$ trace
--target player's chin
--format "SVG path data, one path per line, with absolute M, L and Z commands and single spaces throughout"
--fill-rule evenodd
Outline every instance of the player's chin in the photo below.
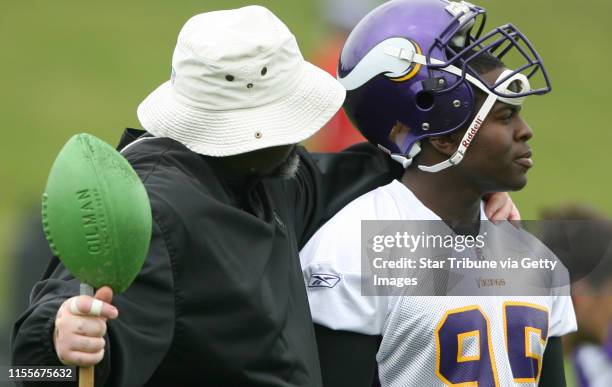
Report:
M 494 182 L 491 188 L 495 188 L 490 192 L 509 192 L 518 191 L 524 188 L 527 183 L 527 169 L 512 164 L 507 167 L 496 171 Z
M 526 186 L 528 181 L 527 176 L 527 171 L 523 171 L 519 172 L 514 171 L 514 173 L 508 175 L 505 183 L 506 187 L 507 187 L 505 191 L 517 191 L 521 190 Z

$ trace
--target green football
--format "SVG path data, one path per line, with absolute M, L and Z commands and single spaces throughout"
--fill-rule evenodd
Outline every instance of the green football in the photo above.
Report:
M 44 231 L 53 253 L 58 256 L 69 271 L 82 282 L 94 287 L 109 286 L 117 293 L 125 291 L 133 281 L 141 269 L 149 248 L 152 228 L 151 209 L 147 193 L 140 179 L 124 157 L 108 144 L 90 134 L 77 134 L 66 143 L 55 160 L 49 175 L 43 198 L 42 214 Z

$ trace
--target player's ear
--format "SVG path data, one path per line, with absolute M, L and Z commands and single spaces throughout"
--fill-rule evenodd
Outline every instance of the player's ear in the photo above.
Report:
M 428 140 L 432 147 L 438 152 L 445 156 L 451 156 L 454 154 L 458 147 L 460 139 L 452 134 L 451 135 L 439 136 L 430 137 Z

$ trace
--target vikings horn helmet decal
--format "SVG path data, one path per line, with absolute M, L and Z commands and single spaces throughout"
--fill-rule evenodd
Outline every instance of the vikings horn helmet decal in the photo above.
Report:
M 394 0 L 381 5 L 361 20 L 348 37 L 341 54 L 337 79 L 348 89 L 344 107 L 351 120 L 368 140 L 391 154 L 392 158 L 407 167 L 420 149 L 419 142 L 424 138 L 452 133 L 470 124 L 457 151 L 450 159 L 433 166 L 419 165 L 420 169 L 430 172 L 436 172 L 459 163 L 488 113 L 497 101 L 519 106 L 527 95 L 548 93 L 552 88 L 541 58 L 523 33 L 511 24 L 498 27 L 487 33 L 483 33 L 486 20 L 485 10 L 466 1 L 457 2 L 445 0 Z M 469 64 L 485 52 L 503 61 L 508 70 L 504 71 L 494 84 L 489 84 Z M 482 91 L 487 98 L 476 112 L 474 89 Z M 398 122 L 410 128 L 410 132 L 402 136 L 394 136 L 393 131 Z
M 345 77 L 339 79 L 346 90 L 354 90 L 362 86 L 377 75 L 382 74 L 393 80 L 400 81 L 404 81 L 409 79 L 411 74 L 416 75 L 414 70 L 420 69 L 421 65 L 413 61 L 413 57 L 418 51 L 419 55 L 422 51 L 409 40 L 404 38 L 390 38 L 379 44 L 369 51 Z M 399 58 L 386 54 L 384 49 L 388 47 L 393 47 L 399 50 L 401 56 L 407 58 L 407 60 L 398 60 Z

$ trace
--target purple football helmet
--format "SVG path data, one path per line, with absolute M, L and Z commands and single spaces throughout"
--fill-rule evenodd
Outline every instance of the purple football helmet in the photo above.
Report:
M 436 172 L 460 162 L 475 135 L 496 101 L 520 106 L 527 95 L 548 93 L 552 88 L 541 58 L 523 34 L 510 23 L 483 34 L 486 18 L 485 10 L 466 1 L 457 2 L 445 0 L 392 0 L 378 7 L 361 20 L 351 33 L 342 50 L 338 71 L 338 80 L 348 89 L 344 107 L 348 115 L 364 136 L 406 167 L 410 165 L 414 156 L 420 151 L 419 140 L 432 136 L 448 134 L 465 127 L 468 121 L 472 119 L 456 153 L 448 160 L 433 166 L 419 166 L 423 171 Z M 506 69 L 492 86 L 469 64 L 484 51 L 505 62 Z M 404 138 L 390 138 L 397 121 L 410 128 L 410 132 Z M 480 109 L 476 112 L 474 86 L 488 96 Z

